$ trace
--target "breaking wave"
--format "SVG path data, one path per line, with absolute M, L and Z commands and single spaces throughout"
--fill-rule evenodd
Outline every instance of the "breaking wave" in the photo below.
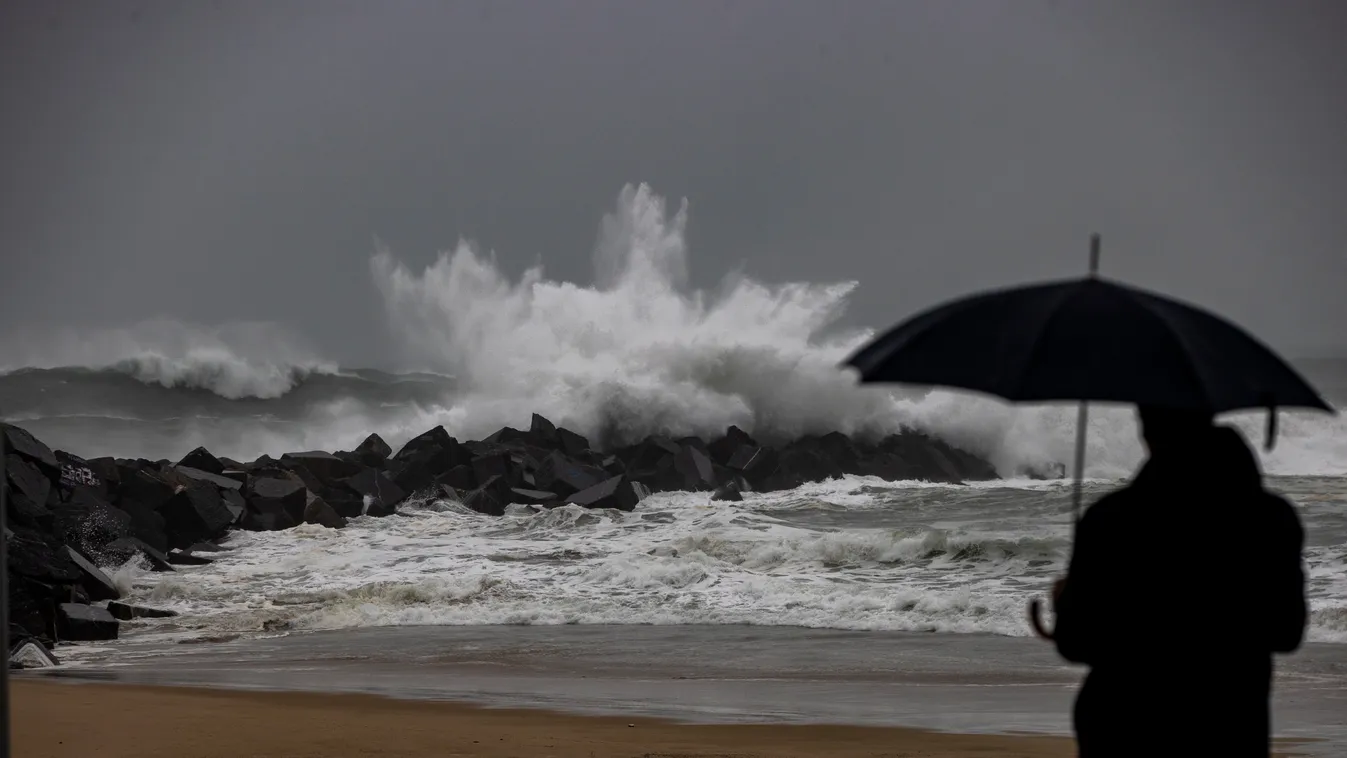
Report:
M 768 439 L 839 430 L 850 434 L 885 433 L 908 427 L 923 429 L 992 460 L 1005 475 L 1070 462 L 1076 409 L 1067 407 L 1015 408 L 993 399 L 946 391 L 919 392 L 857 386 L 854 374 L 838 365 L 872 335 L 871 331 L 838 328 L 856 281 L 767 284 L 733 273 L 714 291 L 688 289 L 687 202 L 672 211 L 647 185 L 626 186 L 602 223 L 595 255 L 595 282 L 587 286 L 547 279 L 539 265 L 512 281 L 495 265 L 493 256 L 465 240 L 420 272 L 409 269 L 383 247 L 370 260 L 374 282 L 384 301 L 391 332 L 407 361 L 457 375 L 464 394 L 436 415 L 450 430 L 472 438 L 508 425 L 524 425 L 533 410 L 600 440 L 626 442 L 651 433 L 715 435 L 732 423 Z M 1347 473 L 1347 424 L 1342 419 L 1286 413 L 1279 448 L 1264 459 L 1266 465 L 1286 473 Z M 1093 413 L 1088 440 L 1088 475 L 1115 479 L 1130 472 L 1142 455 L 1131 410 L 1103 407 Z M 1251 436 L 1261 431 L 1261 416 L 1247 414 L 1234 421 Z
M 657 493 L 631 514 L 570 506 L 536 513 L 515 505 L 503 518 L 484 517 L 449 501 L 424 501 L 403 507 L 401 518 L 358 518 L 341 531 L 308 525 L 285 531 L 236 533 L 216 564 L 153 574 L 140 565 L 109 566 L 132 600 L 181 612 L 179 617 L 138 627 L 134 634 L 185 636 L 327 630 L 377 626 L 527 624 L 733 624 L 1026 635 L 1025 603 L 1045 592 L 1069 556 L 1068 485 L 1061 482 L 997 482 L 966 487 L 890 483 L 862 477 L 849 477 L 778 493 L 749 493 L 732 507 L 709 501 L 706 493 Z M 1313 641 L 1347 642 L 1347 589 L 1340 501 L 1305 499 Z M 1091 496 L 1111 487 L 1092 483 Z M 1137 544 L 1138 557 L 1153 548 Z
M 163 319 L 143 321 L 128 327 L 13 336 L 5 355 L 22 357 L 22 365 L 7 367 L 9 371 L 24 368 L 80 368 L 118 372 L 146 384 L 169 389 L 203 390 L 227 399 L 276 399 L 286 394 L 313 373 L 336 373 L 337 365 L 323 361 L 299 340 L 270 324 L 240 323 L 209 327 Z
M 211 327 L 153 320 L 122 329 L 45 335 L 5 349 L 22 366 L 84 366 L 129 377 L 158 394 L 130 400 L 103 384 L 106 376 L 79 378 L 68 372 L 39 377 L 0 376 L 0 401 L 10 418 L 23 417 L 39 437 L 83 455 L 115 454 L 173 458 L 200 444 L 239 460 L 298 449 L 350 449 L 373 430 L 395 445 L 440 423 L 460 437 L 480 438 L 504 426 L 526 426 L 534 410 L 603 444 L 629 441 L 651 433 L 714 435 L 734 423 L 767 440 L 836 430 L 852 434 L 879 434 L 911 426 L 990 459 L 1004 475 L 1058 469 L 1072 462 L 1075 408 L 1063 406 L 1015 407 L 990 398 L 955 392 L 863 387 L 838 364 L 873 334 L 868 329 L 845 329 L 841 321 L 857 281 L 765 283 L 734 272 L 709 291 L 689 287 L 688 203 L 672 208 L 647 185 L 630 185 L 601 222 L 590 284 L 548 279 L 539 265 L 512 279 L 501 271 L 491 253 L 466 240 L 417 271 L 380 245 L 370 258 L 370 275 L 404 365 L 430 371 L 415 376 L 339 370 L 295 336 L 267 323 Z M 1268 473 L 1347 475 L 1347 417 L 1286 413 L 1276 450 L 1260 454 Z M 1129 475 L 1143 455 L 1130 409 L 1095 408 L 1088 433 L 1087 476 L 1112 479 Z M 1260 442 L 1262 415 L 1247 414 L 1230 419 L 1252 439 Z M 121 398 L 117 407 L 95 407 L 111 398 Z

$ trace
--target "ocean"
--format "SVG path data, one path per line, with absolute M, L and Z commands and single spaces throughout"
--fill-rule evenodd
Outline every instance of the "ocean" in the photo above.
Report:
M 717 435 L 733 423 L 761 436 L 919 428 L 990 459 L 1004 478 L 960 487 L 851 477 L 773 493 L 748 493 L 742 503 L 711 502 L 707 493 L 659 493 L 630 513 L 513 509 L 502 518 L 482 516 L 446 501 L 411 501 L 394 518 L 358 518 L 341 531 L 308 525 L 282 532 L 234 534 L 214 564 L 158 575 L 135 563 L 106 567 L 132 602 L 178 611 L 179 617 L 128 624 L 120 641 L 67 647 L 61 655 L 73 666 L 151 670 L 151 660 L 191 659 L 195 677 L 218 680 L 229 665 L 265 660 L 379 661 L 413 667 L 433 639 L 459 652 L 512 640 L 516 658 L 546 642 L 566 648 L 546 665 L 636 636 L 664 657 L 681 655 L 688 643 L 650 629 L 696 629 L 691 639 L 722 647 L 745 635 L 778 652 L 753 680 L 785 676 L 787 653 L 814 638 L 878 654 L 918 639 L 965 640 L 945 651 L 981 646 L 1008 671 L 1048 649 L 1031 637 L 1024 610 L 1063 570 L 1069 548 L 1070 480 L 1037 477 L 1047 470 L 1069 473 L 1076 409 L 1064 406 L 1020 408 L 956 392 L 861 388 L 836 366 L 872 333 L 836 327 L 854 282 L 771 285 L 733 276 L 716 293 L 687 292 L 682 224 L 644 186 L 626 192 L 605 228 L 626 229 L 622 244 L 602 244 L 593 285 L 548 281 L 537 268 L 512 282 L 479 250 L 465 244 L 419 273 L 382 250 L 372 257 L 370 272 L 406 361 L 406 370 L 346 369 L 281 341 L 280 335 L 257 325 L 211 329 L 164 320 L 65 338 L 0 374 L 0 418 L 23 426 L 49 445 L 80 455 L 177 459 L 197 445 L 239 460 L 305 449 L 349 449 L 375 431 L 395 446 L 439 423 L 460 438 L 479 439 L 505 425 L 526 427 L 533 411 L 600 441 L 628 442 L 650 433 Z M 1275 450 L 1261 450 L 1262 414 L 1230 417 L 1257 447 L 1269 487 L 1292 498 L 1307 529 L 1313 659 L 1339 671 L 1347 641 L 1347 417 L 1286 411 Z M 1086 502 L 1123 483 L 1143 457 L 1130 409 L 1109 407 L 1092 412 L 1087 440 Z M 1347 403 L 1347 359 L 1299 363 L 1306 376 L 1335 404 Z M 1157 529 L 1154 545 L 1136 545 L 1136 561 L 1160 549 L 1207 561 L 1248 546 L 1174 545 Z M 1066 693 L 1074 676 L 1042 659 L 1051 684 Z M 945 675 L 965 676 L 979 668 L 954 665 Z M 1004 728 L 1040 724 L 1026 716 Z M 838 671 L 866 668 L 857 657 Z

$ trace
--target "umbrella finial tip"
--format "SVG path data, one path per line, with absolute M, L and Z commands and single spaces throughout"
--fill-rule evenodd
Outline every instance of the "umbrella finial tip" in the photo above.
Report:
M 1101 242 L 1101 238 L 1100 234 L 1096 232 L 1091 234 L 1090 241 L 1090 265 L 1089 272 L 1092 276 L 1098 273 Z

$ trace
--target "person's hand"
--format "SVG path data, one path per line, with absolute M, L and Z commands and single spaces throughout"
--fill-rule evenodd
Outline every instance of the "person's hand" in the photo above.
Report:
M 1051 593 L 1051 597 L 1054 608 L 1054 611 L 1066 584 L 1066 578 L 1061 578 L 1053 582 Z

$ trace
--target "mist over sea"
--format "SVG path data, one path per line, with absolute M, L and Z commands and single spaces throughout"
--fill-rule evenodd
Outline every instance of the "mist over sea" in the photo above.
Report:
M 307 525 L 286 532 L 239 532 L 219 562 L 170 574 L 150 574 L 137 564 L 108 567 L 133 600 L 182 612 L 176 619 L 139 623 L 126 634 L 133 643 L 235 633 L 254 637 L 303 631 L 422 625 L 673 624 L 760 625 L 1025 636 L 1024 607 L 1063 567 L 1068 547 L 1068 481 L 1030 481 L 1027 472 L 1070 462 L 1076 410 L 1066 407 L 1014 408 L 994 400 L 951 392 L 861 388 L 837 365 L 872 333 L 837 328 L 855 281 L 769 284 L 734 275 L 713 292 L 687 288 L 686 207 L 671 208 L 647 186 L 630 186 L 602 222 L 593 283 L 550 281 L 539 267 L 511 280 L 483 252 L 464 242 L 423 271 L 410 270 L 383 248 L 370 257 L 371 291 L 381 298 L 404 371 L 339 367 L 275 325 L 240 323 L 208 327 L 165 320 L 75 334 L 39 336 L 7 346 L 0 381 L 0 417 L 75 455 L 177 459 L 197 445 L 239 460 L 309 449 L 349 449 L 375 431 L 395 446 L 440 423 L 458 438 L 482 438 L 503 426 L 525 427 L 535 411 L 604 445 L 631 442 L 651 433 L 717 435 L 734 423 L 765 440 L 838 430 L 856 435 L 919 428 L 992 460 L 1005 480 L 963 487 L 847 478 L 780 493 L 748 494 L 742 504 L 711 503 L 706 493 L 657 493 L 629 515 L 569 508 L 485 517 L 445 501 L 404 505 L 402 518 L 358 519 L 342 531 Z M 1270 486 L 1293 497 L 1308 528 L 1313 641 L 1347 642 L 1347 418 L 1292 412 L 1283 415 L 1277 448 L 1259 452 Z M 1119 484 L 1143 456 L 1130 409 L 1099 408 L 1090 417 L 1086 474 L 1091 498 Z M 1226 560 L 1256 546 L 1172 545 L 1158 524 L 1153 544 L 1137 544 L 1137 561 L 1158 550 L 1181 551 L 1192 561 Z M 1298 364 L 1331 402 L 1347 403 L 1347 359 Z M 1254 412 L 1228 420 L 1260 442 L 1264 417 Z

